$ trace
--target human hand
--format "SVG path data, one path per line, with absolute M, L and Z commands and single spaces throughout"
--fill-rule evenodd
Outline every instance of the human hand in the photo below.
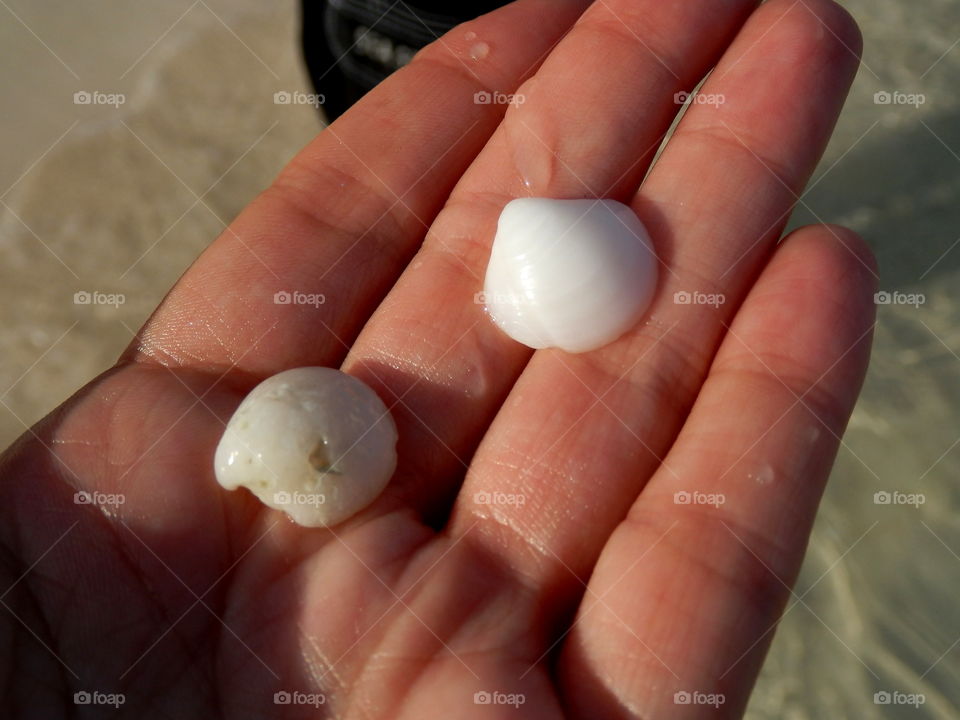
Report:
M 93 381 L 21 439 L 2 459 L 4 702 L 10 717 L 60 717 L 75 713 L 75 692 L 124 693 L 119 717 L 644 717 L 740 717 L 799 565 L 820 494 L 866 369 L 873 319 L 873 260 L 863 242 L 842 227 L 806 227 L 777 244 L 788 214 L 823 151 L 856 68 L 860 39 L 852 19 L 826 0 L 771 0 L 749 18 L 752 2 L 675 3 L 598 0 L 554 48 L 588 3 L 573 0 L 523 0 L 454 30 L 377 88 L 309 145 L 182 277 L 115 368 Z M 662 265 L 648 320 L 603 349 L 580 355 L 528 350 L 502 335 L 475 301 L 500 210 L 510 198 L 523 196 L 616 198 L 630 203 L 649 229 Z M 213 477 L 212 455 L 227 418 L 253 384 L 285 368 L 336 365 L 370 383 L 391 409 L 400 434 L 397 474 L 375 504 L 334 529 L 302 529 L 244 492 L 224 492 Z M 641 188 L 647 168 L 677 109 L 674 93 L 690 89 L 719 60 L 701 95 L 715 102 L 692 106 Z M 523 95 L 522 105 L 476 104 L 473 94 L 489 90 Z M 316 304 L 274 304 L 275 292 L 296 292 L 315 296 Z M 713 305 L 676 302 L 683 292 L 713 299 Z

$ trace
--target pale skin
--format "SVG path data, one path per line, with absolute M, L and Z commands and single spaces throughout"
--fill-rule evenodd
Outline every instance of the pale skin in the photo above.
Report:
M 773 0 L 754 12 L 753 2 L 667 3 L 656 0 L 522 0 L 452 31 L 379 87 L 308 145 L 181 278 L 118 363 L 31 430 L 2 458 L 2 699 L 5 717 L 57 717 L 75 713 L 74 692 L 125 693 L 120 709 L 80 708 L 92 717 L 593 718 L 741 717 L 802 559 L 816 508 L 867 366 L 873 320 L 874 262 L 862 239 L 840 226 L 810 226 L 780 239 L 788 214 L 822 154 L 858 64 L 860 36 L 848 14 L 825 0 Z M 475 302 L 499 211 L 510 198 L 526 196 L 611 197 L 629 203 L 649 229 L 661 262 L 658 290 L 647 320 L 607 347 L 580 355 L 526 349 L 500 333 Z M 339 367 L 371 384 L 391 410 L 399 430 L 399 468 L 387 491 L 368 508 L 333 529 L 302 529 L 242 491 L 226 492 L 215 482 L 211 458 L 226 419 L 253 384 L 286 368 L 312 365 Z M 677 108 L 673 93 L 689 89 L 716 65 L 702 92 L 725 100 L 691 107 L 649 177 L 645 171 Z M 474 93 L 484 89 L 524 95 L 523 105 L 474 104 Z M 273 304 L 279 290 L 324 294 L 321 306 Z M 325 700 L 322 705 L 275 705 L 274 692 L 286 690 Z M 681 291 L 724 295 L 722 305 L 677 304 Z M 675 703 L 677 691 L 724 697 L 719 706 Z M 523 705 L 474 703 L 481 691 L 499 694 Z M 103 509 L 73 502 L 78 490 L 99 494 Z M 478 40 L 491 48 L 481 61 L 469 57 Z

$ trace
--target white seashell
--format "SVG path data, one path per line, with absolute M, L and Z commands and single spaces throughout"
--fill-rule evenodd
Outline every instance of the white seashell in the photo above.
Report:
M 305 367 L 284 371 L 263 381 L 246 396 L 230 419 L 215 453 L 215 473 L 218 482 L 227 489 L 246 487 L 267 506 L 284 511 L 300 525 L 311 527 L 336 525 L 370 504 L 382 491 L 395 471 L 397 430 L 390 413 L 375 392 L 360 380 L 333 368 Z
M 629 207 L 614 200 L 520 198 L 507 203 L 500 216 L 484 284 L 484 301 L 492 320 L 510 337 L 532 348 L 557 347 L 575 354 L 607 345 L 635 325 L 650 304 L 657 281 L 657 262 L 647 230 Z

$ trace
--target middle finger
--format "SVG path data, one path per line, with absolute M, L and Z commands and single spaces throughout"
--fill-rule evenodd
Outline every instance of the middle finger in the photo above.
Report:
M 625 201 L 636 189 L 678 108 L 674 94 L 694 87 L 712 65 L 756 3 L 752 0 L 699 3 L 665 3 L 660 0 L 599 0 L 590 7 L 530 80 L 520 86 L 502 124 L 458 184 L 428 233 L 422 249 L 362 331 L 342 369 L 365 379 L 391 404 L 400 434 L 400 464 L 394 489 L 423 512 L 443 511 L 457 487 L 473 450 L 531 353 L 499 332 L 476 301 L 500 210 L 512 198 L 522 196 L 565 198 L 614 197 Z M 496 47 L 488 55 L 495 62 Z
M 690 108 L 632 203 L 648 225 L 661 257 L 675 271 L 661 279 L 646 320 L 603 349 L 576 355 L 546 349 L 535 354 L 483 441 L 455 510 L 451 531 L 455 537 L 478 523 L 473 540 L 509 551 L 511 563 L 559 607 L 558 598 L 576 597 L 611 532 L 658 467 L 682 488 L 685 481 L 664 458 L 698 393 L 722 336 L 763 265 L 797 196 L 822 153 L 857 68 L 858 29 L 848 14 L 832 0 L 769 0 L 752 16 L 702 89 L 704 97 L 726 98 L 715 107 L 700 102 Z M 499 491 L 526 499 L 487 508 L 473 498 Z M 733 405 L 719 423 L 737 423 L 741 409 Z

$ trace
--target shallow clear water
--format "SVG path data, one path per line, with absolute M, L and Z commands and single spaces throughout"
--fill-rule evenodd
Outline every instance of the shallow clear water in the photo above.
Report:
M 783 619 L 748 712 L 749 718 L 960 718 L 960 485 L 960 123 L 960 110 L 956 90 L 960 56 L 960 8 L 951 1 L 849 0 L 843 3 L 861 23 L 865 37 L 864 63 L 819 174 L 827 172 L 792 218 L 791 227 L 821 220 L 845 223 L 865 234 L 879 257 L 882 290 L 923 296 L 924 304 L 880 306 L 872 362 L 862 396 L 847 432 L 820 511 L 796 594 L 803 599 Z M 875 504 L 875 492 L 922 494 L 923 505 Z M 925 95 L 922 105 L 875 104 L 876 92 Z M 896 703 L 895 691 L 926 696 L 921 706 Z M 891 704 L 875 704 L 874 693 L 891 692 Z

